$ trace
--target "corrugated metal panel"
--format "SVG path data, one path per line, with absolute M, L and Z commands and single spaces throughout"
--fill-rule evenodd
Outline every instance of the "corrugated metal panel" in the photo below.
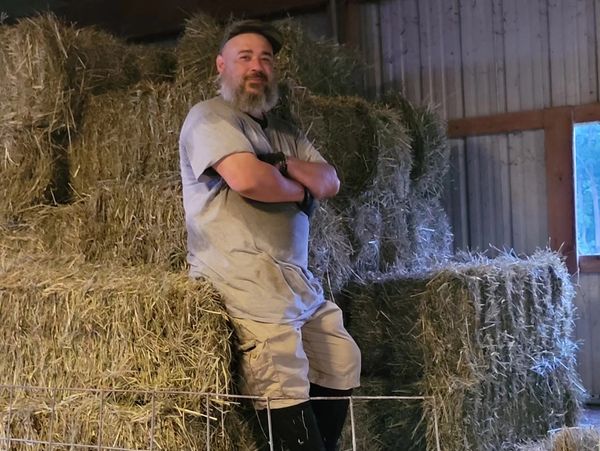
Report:
M 574 105 L 596 101 L 597 97 L 597 77 L 595 15 L 594 0 L 549 0 L 548 7 L 550 58 L 551 93 L 552 105 Z
M 481 116 L 505 111 L 505 93 L 504 66 L 501 15 L 499 21 L 498 17 L 499 1 L 482 1 L 476 2 L 464 1 L 460 3 L 463 81 L 464 109 L 465 116 Z
M 545 247 L 548 243 L 546 173 L 544 145 L 544 132 L 540 130 L 509 135 L 508 137 L 511 198 L 508 209 L 511 215 L 512 236 L 511 245 L 517 252 L 530 254 L 537 249 Z
M 547 0 L 529 0 L 525 3 L 521 0 L 504 0 L 503 5 L 505 58 L 507 100 L 506 111 L 521 111 L 541 108 L 550 106 L 550 99 L 549 88 L 550 82 L 548 46 L 548 29 Z
M 371 3 L 361 5 L 361 30 L 369 30 L 369 33 L 363 33 L 361 37 L 361 49 L 367 68 L 364 79 L 364 84 L 366 95 L 370 98 L 375 98 L 380 95 L 382 83 L 382 64 L 380 38 L 380 26 L 378 5 Z
M 487 250 L 490 246 L 502 248 L 506 246 L 511 246 L 510 185 L 510 175 L 508 163 L 508 148 L 506 136 L 499 136 L 467 138 L 466 156 L 468 213 L 468 223 L 470 239 L 470 249 Z
M 454 245 L 455 249 L 467 249 L 470 243 L 468 223 L 467 180 L 465 144 L 465 140 L 462 139 L 458 140 L 450 140 L 448 144 L 450 148 L 450 165 L 449 174 L 446 181 L 446 189 L 444 193 L 444 203 L 452 229 L 454 237 Z
M 487 250 L 490 246 L 499 249 L 512 249 L 518 253 L 529 254 L 547 244 L 547 200 L 545 176 L 544 141 L 543 131 L 533 131 L 514 134 L 467 138 L 465 150 L 462 140 L 451 140 L 451 168 L 446 199 L 447 210 L 453 226 L 456 249 Z

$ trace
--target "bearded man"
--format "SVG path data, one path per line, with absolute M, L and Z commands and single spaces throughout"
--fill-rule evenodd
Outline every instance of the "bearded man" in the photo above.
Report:
M 233 23 L 226 31 L 215 63 L 219 74 L 220 95 L 196 105 L 189 112 L 180 134 L 180 159 L 188 243 L 188 259 L 191 277 L 206 277 L 221 292 L 239 342 L 243 394 L 258 396 L 253 402 L 263 431 L 267 432 L 270 414 L 275 449 L 320 451 L 336 449 L 348 408 L 348 399 L 310 401 L 309 397 L 347 397 L 360 381 L 360 350 L 344 328 L 341 310 L 332 302 L 325 300 L 321 284 L 308 269 L 309 220 L 314 201 L 335 196 L 339 189 L 337 173 L 298 129 L 268 113 L 278 101 L 277 82 L 274 72 L 274 57 L 282 45 L 282 35 L 272 25 L 259 21 L 247 20 Z

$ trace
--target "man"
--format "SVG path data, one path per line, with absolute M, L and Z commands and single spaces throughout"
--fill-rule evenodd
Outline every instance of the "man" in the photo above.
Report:
M 347 412 L 348 400 L 307 401 L 309 396 L 349 396 L 353 388 L 359 385 L 360 351 L 344 328 L 340 309 L 334 303 L 324 300 L 322 287 L 307 268 L 309 228 L 313 199 L 323 199 L 336 195 L 340 186 L 335 170 L 297 129 L 267 113 L 278 101 L 277 83 L 274 73 L 274 56 L 282 46 L 282 36 L 273 26 L 259 21 L 249 20 L 234 23 L 226 31 L 215 63 L 219 74 L 220 96 L 198 104 L 191 109 L 183 125 L 180 138 L 180 151 L 184 204 L 188 237 L 188 260 L 192 277 L 207 277 L 221 293 L 240 343 L 243 393 L 264 397 L 254 402 L 263 431 L 267 431 L 267 406 L 270 411 L 275 449 L 298 450 L 335 450 Z

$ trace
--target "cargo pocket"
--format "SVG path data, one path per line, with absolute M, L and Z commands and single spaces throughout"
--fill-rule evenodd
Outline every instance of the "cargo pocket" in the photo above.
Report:
M 241 390 L 243 394 L 247 395 L 275 397 L 281 396 L 281 387 L 274 364 L 268 341 L 262 342 L 255 340 L 250 340 L 241 344 L 238 349 L 241 353 L 241 363 L 242 383 Z

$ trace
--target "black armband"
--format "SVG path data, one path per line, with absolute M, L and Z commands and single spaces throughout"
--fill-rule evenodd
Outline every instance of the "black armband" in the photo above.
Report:
M 310 218 L 316 206 L 316 202 L 314 198 L 310 192 L 308 188 L 304 187 L 304 196 L 302 201 L 297 203 L 299 209 L 302 211 Z

